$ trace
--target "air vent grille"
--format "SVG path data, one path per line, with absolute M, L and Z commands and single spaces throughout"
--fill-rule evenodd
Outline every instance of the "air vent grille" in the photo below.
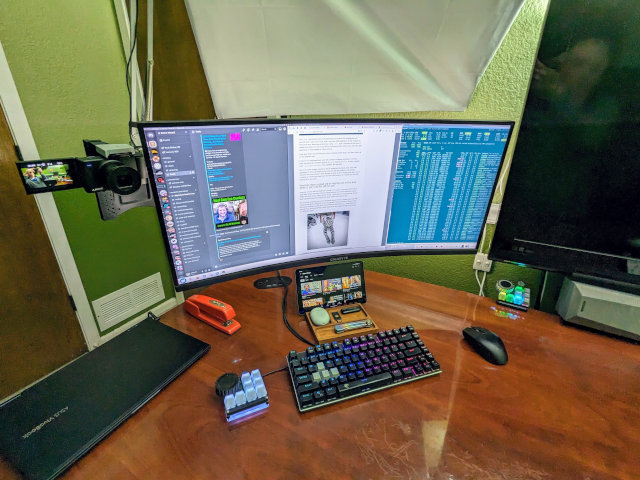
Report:
M 139 313 L 164 299 L 164 292 L 162 286 L 160 273 L 158 272 L 146 278 L 122 288 L 92 302 L 100 330 L 103 331 L 118 324 L 126 319 Z

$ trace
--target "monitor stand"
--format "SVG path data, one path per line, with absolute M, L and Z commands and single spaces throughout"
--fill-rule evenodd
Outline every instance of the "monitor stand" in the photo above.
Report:
M 254 282 L 254 287 L 259 289 L 278 288 L 288 286 L 292 283 L 292 279 L 287 276 L 274 276 L 272 277 L 265 277 L 258 279 Z

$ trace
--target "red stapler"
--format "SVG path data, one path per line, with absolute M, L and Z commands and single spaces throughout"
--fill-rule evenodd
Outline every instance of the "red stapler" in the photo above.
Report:
M 188 298 L 185 302 L 184 307 L 187 312 L 196 318 L 230 335 L 239 330 L 241 326 L 235 318 L 236 313 L 233 307 L 219 300 L 203 295 L 196 294 Z

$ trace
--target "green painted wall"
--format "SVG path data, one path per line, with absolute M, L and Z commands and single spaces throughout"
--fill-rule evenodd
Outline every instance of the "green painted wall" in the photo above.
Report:
M 3 0 L 0 9 L 0 37 L 42 158 L 83 154 L 81 138 L 96 138 L 115 143 L 127 143 L 128 102 L 124 79 L 125 62 L 111 0 L 97 0 L 89 2 L 66 1 L 46 2 L 31 0 Z M 94 197 L 78 191 L 58 192 L 55 197 L 89 299 L 93 300 L 157 271 L 162 272 L 165 295 L 173 295 L 168 267 L 155 214 L 151 209 L 137 208 L 112 221 L 101 222 Z M 548 2 L 544 0 L 527 0 L 482 78 L 467 109 L 462 112 L 419 112 L 394 116 L 420 118 L 513 120 L 519 123 L 526 96 L 531 72 Z M 440 255 L 365 259 L 367 268 L 472 292 L 478 292 L 470 255 Z M 535 270 L 495 263 L 492 272 L 488 275 L 485 292 L 495 297 L 493 286 L 498 279 L 524 280 L 536 295 L 540 274 Z M 489 233 L 484 243 L 487 252 L 491 237 Z M 513 140 L 508 154 L 510 160 L 514 144 Z M 494 201 L 499 202 L 502 196 L 498 192 Z
M 112 2 L 108 0 L 95 0 L 87 2 L 64 0 L 46 2 L 34 0 L 1 0 L 0 5 L 0 40 L 6 55 L 41 158 L 84 156 L 82 139 L 98 139 L 114 143 L 128 143 L 128 100 L 125 82 L 125 61 Z M 152 208 L 136 208 L 113 220 L 104 223 L 100 218 L 95 196 L 80 190 L 55 192 L 54 196 L 89 302 L 156 272 L 161 271 L 165 297 L 174 297 L 171 279 L 156 215 Z

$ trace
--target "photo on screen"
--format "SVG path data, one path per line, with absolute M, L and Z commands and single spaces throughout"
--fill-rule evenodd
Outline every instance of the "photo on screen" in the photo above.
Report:
M 343 211 L 339 212 L 328 212 L 307 214 L 307 250 L 322 248 L 343 246 L 347 245 L 348 237 L 349 215 L 349 211 Z
M 315 281 L 313 282 L 306 282 L 301 285 L 301 295 L 307 297 L 305 296 L 313 295 L 322 294 L 322 285 L 320 281 Z
M 57 190 L 62 190 L 74 187 L 72 177 L 70 173 L 71 168 L 70 163 L 71 160 L 52 160 L 50 161 L 17 162 L 18 168 L 27 194 L 42 193 Z
M 340 295 L 333 295 L 328 298 L 326 305 L 326 307 L 330 307 L 338 305 L 342 305 L 344 302 L 344 297 L 341 293 Z
M 355 275 L 351 276 L 343 277 L 342 280 L 343 289 L 346 290 L 358 288 L 361 286 L 361 282 L 360 275 Z
M 216 228 L 223 228 L 235 226 L 246 225 L 249 223 L 248 214 L 248 207 L 246 197 L 247 196 L 242 195 L 238 196 L 217 198 L 212 198 L 214 222 Z
M 342 285 L 341 278 L 334 279 L 328 279 L 322 281 L 322 291 L 324 294 L 343 290 L 342 289 Z
M 313 298 L 307 299 L 302 301 L 303 308 L 306 309 L 310 309 L 314 307 L 321 306 L 323 305 L 323 301 L 322 297 L 317 297 L 319 298 Z

